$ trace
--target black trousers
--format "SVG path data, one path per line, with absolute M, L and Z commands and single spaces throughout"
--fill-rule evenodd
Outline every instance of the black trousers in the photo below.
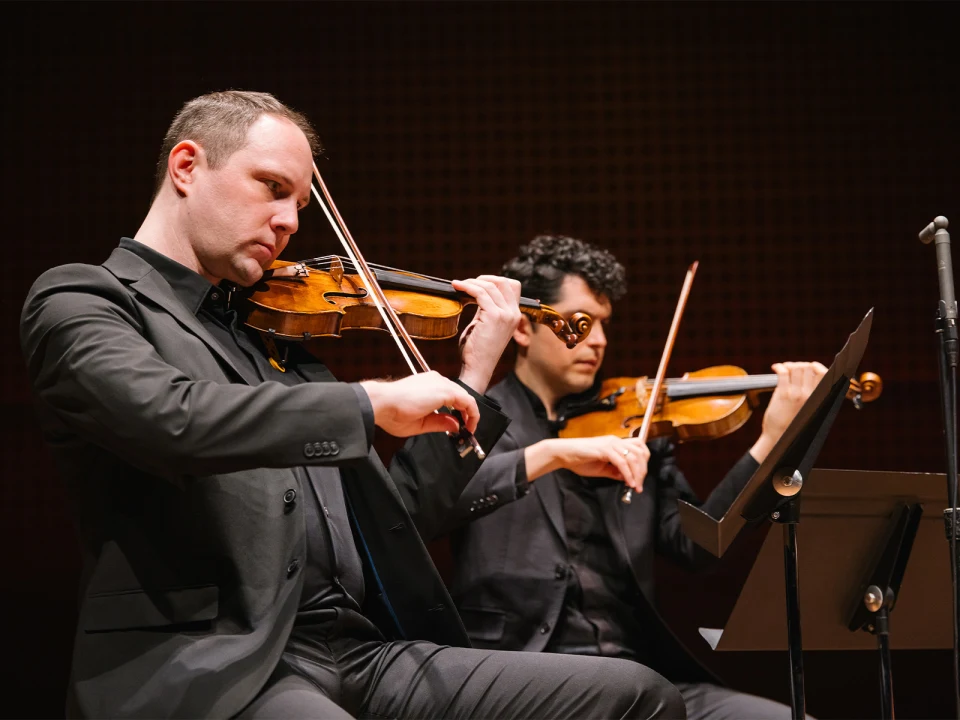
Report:
M 539 653 L 508 652 L 448 647 L 421 641 L 384 641 L 337 637 L 308 626 L 295 628 L 280 662 L 258 697 L 237 717 L 249 720 L 272 718 L 372 718 L 470 718 L 477 719 L 540 718 L 556 720 L 563 718 L 685 718 L 684 702 L 678 690 L 655 671 L 628 660 Z

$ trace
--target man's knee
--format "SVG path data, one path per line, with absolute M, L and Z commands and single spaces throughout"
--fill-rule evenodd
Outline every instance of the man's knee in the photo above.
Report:
M 611 709 L 610 716 L 631 719 L 662 718 L 666 720 L 684 720 L 686 716 L 684 700 L 676 687 L 665 678 L 650 668 L 628 660 L 606 659 L 608 665 L 602 669 L 609 696 L 616 701 Z

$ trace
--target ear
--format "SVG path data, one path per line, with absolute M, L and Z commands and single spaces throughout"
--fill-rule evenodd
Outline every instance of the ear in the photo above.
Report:
M 197 169 L 204 160 L 202 148 L 195 142 L 191 140 L 184 140 L 177 144 L 171 151 L 167 164 L 168 175 L 175 190 L 179 196 L 187 196 L 190 187 L 195 181 Z
M 530 320 L 526 315 L 521 315 L 520 321 L 512 336 L 514 341 L 520 349 L 525 349 L 530 346 L 534 329 L 533 325 Z

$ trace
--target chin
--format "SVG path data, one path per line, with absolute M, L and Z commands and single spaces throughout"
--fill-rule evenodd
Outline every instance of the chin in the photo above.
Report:
M 257 283 L 263 276 L 264 270 L 258 263 L 246 263 L 234 268 L 236 278 L 227 278 L 243 287 L 250 287 Z
M 567 378 L 567 383 L 569 390 L 569 394 L 574 394 L 586 391 L 593 385 L 595 377 L 595 373 L 586 374 L 578 373 Z

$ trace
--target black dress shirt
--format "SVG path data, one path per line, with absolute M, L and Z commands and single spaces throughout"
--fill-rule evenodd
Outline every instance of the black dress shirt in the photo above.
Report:
M 622 657 L 642 662 L 646 654 L 643 644 L 644 634 L 629 600 L 638 592 L 631 570 L 618 557 L 603 518 L 596 491 L 601 486 L 621 483 L 608 478 L 584 478 L 564 469 L 558 473 L 563 508 L 568 564 L 566 571 L 567 583 L 563 609 L 546 649 L 551 652 Z M 523 388 L 547 437 L 557 437 L 557 424 L 549 420 L 544 406 L 539 397 L 517 379 L 517 383 Z M 564 408 L 583 401 L 584 393 L 562 399 L 557 406 L 558 416 Z
M 308 466 L 297 468 L 304 497 L 299 499 L 295 489 L 288 490 L 291 511 L 302 501 L 307 535 L 307 559 L 303 571 L 305 575 L 297 624 L 326 623 L 352 615 L 349 622 L 356 625 L 364 597 L 363 565 L 355 543 L 339 471 L 333 467 Z M 178 299 L 194 314 L 246 377 L 261 382 L 276 382 L 291 386 L 306 382 L 294 365 L 288 365 L 286 373 L 271 366 L 266 351 L 258 335 L 239 323 L 238 313 L 229 303 L 231 292 L 226 282 L 220 288 L 188 268 L 140 243 L 124 237 L 119 246 L 135 253 L 155 268 L 171 286 Z M 352 384 L 360 402 L 368 442 L 372 441 L 374 430 L 373 410 L 367 394 L 359 384 Z M 373 626 L 364 620 L 360 624 Z

